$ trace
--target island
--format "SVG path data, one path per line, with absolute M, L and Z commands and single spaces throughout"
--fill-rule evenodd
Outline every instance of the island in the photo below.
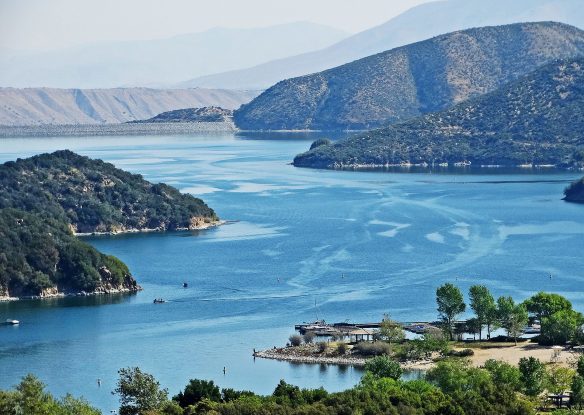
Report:
M 108 293 L 137 291 L 141 289 L 125 264 L 115 257 L 103 254 L 75 236 L 82 234 L 206 229 L 221 224 L 215 212 L 200 199 L 181 193 L 175 188 L 162 183 L 153 185 L 141 176 L 121 170 L 109 163 L 84 157 L 67 150 L 64 150 L 0 164 L 0 299 L 8 299 Z

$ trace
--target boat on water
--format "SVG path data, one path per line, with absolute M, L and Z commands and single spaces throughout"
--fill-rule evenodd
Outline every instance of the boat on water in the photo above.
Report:
M 167 301 L 161 298 L 156 298 L 158 299 L 154 299 L 153 303 L 156 304 L 164 303 Z
M 19 320 L 9 319 L 7 319 L 5 323 L 8 325 L 18 325 L 20 324 Z

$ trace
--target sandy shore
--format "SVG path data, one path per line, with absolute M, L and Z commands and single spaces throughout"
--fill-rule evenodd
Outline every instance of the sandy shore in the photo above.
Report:
M 536 343 L 527 342 L 516 345 L 494 345 L 490 347 L 473 348 L 475 354 L 470 358 L 474 366 L 483 366 L 487 359 L 494 359 L 507 362 L 513 365 L 517 365 L 522 357 L 534 357 L 540 360 L 544 363 L 555 363 L 562 366 L 569 366 L 576 356 L 574 352 L 564 349 L 553 349 L 552 346 L 541 346 Z M 553 357 L 556 352 L 557 356 Z

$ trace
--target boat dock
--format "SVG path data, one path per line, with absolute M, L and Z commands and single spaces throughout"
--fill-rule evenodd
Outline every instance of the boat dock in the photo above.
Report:
M 293 327 L 301 334 L 311 332 L 319 336 L 344 336 L 353 331 L 360 329 L 379 329 L 381 326 L 381 322 L 349 323 L 351 322 L 327 323 L 323 320 L 319 320 L 314 322 L 298 324 Z M 438 322 L 395 322 L 405 330 L 417 334 L 422 334 L 433 328 L 438 328 Z

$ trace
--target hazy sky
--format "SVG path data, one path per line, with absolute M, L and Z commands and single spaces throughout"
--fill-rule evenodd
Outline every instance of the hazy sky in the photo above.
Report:
M 59 48 L 92 41 L 147 39 L 167 37 L 177 34 L 199 32 L 214 27 L 257 27 L 297 21 L 307 21 L 329 25 L 350 32 L 357 32 L 382 23 L 411 7 L 431 0 L 0 0 L 0 48 L 21 49 L 48 49 Z

